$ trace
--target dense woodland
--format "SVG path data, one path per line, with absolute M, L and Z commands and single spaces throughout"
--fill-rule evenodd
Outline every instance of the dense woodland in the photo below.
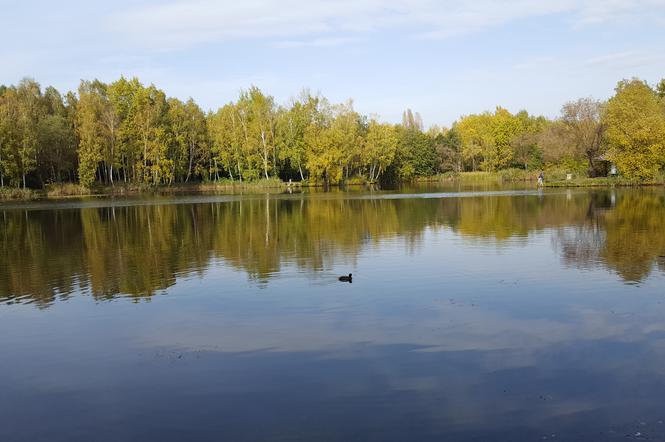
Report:
M 43 90 L 35 80 L 25 79 L 14 86 L 0 86 L 0 186 L 39 188 L 51 183 L 78 182 L 83 186 L 129 184 L 166 185 L 189 182 L 244 181 L 272 178 L 332 184 L 355 181 L 404 180 L 450 172 L 515 169 L 564 171 L 593 177 L 607 174 L 609 161 L 616 164 L 620 173 L 631 180 L 649 180 L 662 173 L 665 166 L 665 79 L 654 87 L 639 79 L 619 81 L 614 96 L 605 103 L 588 97 L 564 104 L 559 117 L 553 120 L 521 111 L 514 114 L 503 108 L 461 117 L 449 128 L 434 126 L 425 131 L 420 114 L 405 110 L 401 124 L 388 124 L 355 112 L 351 101 L 334 105 L 321 96 L 306 91 L 282 106 L 255 86 L 241 92 L 237 100 L 207 113 L 191 99 L 185 102 L 168 96 L 154 85 L 145 86 L 137 79 L 121 78 L 114 82 L 82 81 L 77 91 L 62 94 L 51 86 Z

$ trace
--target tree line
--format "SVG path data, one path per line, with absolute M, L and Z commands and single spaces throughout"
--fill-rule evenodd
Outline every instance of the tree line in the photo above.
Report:
M 207 113 L 191 99 L 184 102 L 151 85 L 146 86 L 137 79 L 121 78 L 114 82 L 82 81 L 77 91 L 62 94 L 53 87 L 43 88 L 30 78 L 11 86 L 0 86 L 0 186 L 39 187 L 52 183 L 77 182 L 86 187 L 119 183 L 159 185 L 197 181 L 251 181 L 263 178 L 306 180 L 312 183 L 334 184 L 356 180 L 375 182 L 381 180 L 406 180 L 448 172 L 555 169 L 593 176 L 605 175 L 611 161 L 623 175 L 634 180 L 647 180 L 661 173 L 665 164 L 665 79 L 654 87 L 639 79 L 623 80 L 617 84 L 614 96 L 605 102 L 586 97 L 563 105 L 559 118 L 551 119 L 521 111 L 514 114 L 499 106 L 493 111 L 462 116 L 448 128 L 433 126 L 425 131 L 420 114 L 407 109 L 400 124 L 389 124 L 356 112 L 351 101 L 335 104 L 306 90 L 283 106 L 255 86 L 241 92 L 237 100 Z

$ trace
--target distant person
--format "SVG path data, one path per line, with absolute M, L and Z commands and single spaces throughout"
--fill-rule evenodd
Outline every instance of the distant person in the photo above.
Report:
M 541 187 L 543 186 L 544 182 L 544 176 L 543 172 L 541 172 L 538 177 L 538 186 Z

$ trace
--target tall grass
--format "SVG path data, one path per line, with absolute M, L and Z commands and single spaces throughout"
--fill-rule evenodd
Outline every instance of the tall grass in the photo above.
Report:
M 49 184 L 45 186 L 45 192 L 48 197 L 58 198 L 59 197 L 76 196 L 91 195 L 91 190 L 85 187 L 75 183 L 60 183 L 58 184 Z
M 31 189 L 16 188 L 10 187 L 0 187 L 0 201 L 17 200 L 33 200 L 39 198 L 40 194 L 36 191 Z

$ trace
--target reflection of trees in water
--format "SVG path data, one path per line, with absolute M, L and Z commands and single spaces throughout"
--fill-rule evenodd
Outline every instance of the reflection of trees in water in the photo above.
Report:
M 560 252 L 565 264 L 584 269 L 596 268 L 601 260 L 600 253 L 606 240 L 605 231 L 599 219 L 605 211 L 611 209 L 614 203 L 615 197 L 606 193 L 591 193 L 588 198 L 586 213 L 578 222 L 557 228 L 552 238 L 553 247 Z
M 602 246 L 605 242 L 605 233 L 597 224 L 592 224 L 580 226 L 566 227 L 557 229 L 555 234 L 552 238 L 553 245 L 561 254 L 565 264 L 584 269 L 590 269 L 598 266 L 600 260 L 599 253 Z
M 602 254 L 604 262 L 611 268 L 615 269 L 626 281 L 639 281 L 648 276 L 659 256 L 665 255 L 665 196 L 661 193 L 644 194 L 629 194 L 618 200 L 615 209 L 606 213 L 604 217 L 607 239 Z
M 0 267 L 5 275 L 0 277 L 0 296 L 26 297 L 44 305 L 81 287 L 99 298 L 112 297 L 120 293 L 138 297 L 151 295 L 174 284 L 177 276 L 204 272 L 211 258 L 223 258 L 228 265 L 245 272 L 254 280 L 265 282 L 286 263 L 314 271 L 330 268 L 337 258 L 354 259 L 365 245 L 398 234 L 411 248 L 420 243 L 424 227 L 433 224 L 436 206 L 419 204 L 404 200 L 302 200 L 255 199 L 211 204 L 156 205 L 40 211 L 4 211 L 0 231 Z
M 665 212 L 663 198 L 655 193 L 629 192 L 612 197 L 610 192 L 555 194 L 540 199 L 529 196 L 499 196 L 432 199 L 250 199 L 220 203 L 157 205 L 35 211 L 4 211 L 0 217 L 0 296 L 22 296 L 43 306 L 82 288 L 101 299 L 123 294 L 139 297 L 149 296 L 174 284 L 179 276 L 204 273 L 211 259 L 219 258 L 259 283 L 265 283 L 286 264 L 314 272 L 329 269 L 338 259 L 353 260 L 363 248 L 386 239 L 399 238 L 412 250 L 420 245 L 426 228 L 447 227 L 465 238 L 493 239 L 499 242 L 549 228 L 557 229 L 552 242 L 567 264 L 588 268 L 602 264 L 614 269 L 626 280 L 637 281 L 648 275 L 659 255 L 665 255 L 665 233 L 660 224 Z
M 582 223 L 558 229 L 553 239 L 556 248 L 561 251 L 564 260 L 567 264 L 582 268 L 589 268 L 601 265 L 616 271 L 625 280 L 631 282 L 639 282 L 648 276 L 656 265 L 660 270 L 664 270 L 661 256 L 665 255 L 665 229 L 663 225 L 665 218 L 665 197 L 660 193 L 647 191 L 641 192 L 627 192 L 618 194 L 613 191 L 609 193 L 592 194 L 589 200 L 587 213 Z

